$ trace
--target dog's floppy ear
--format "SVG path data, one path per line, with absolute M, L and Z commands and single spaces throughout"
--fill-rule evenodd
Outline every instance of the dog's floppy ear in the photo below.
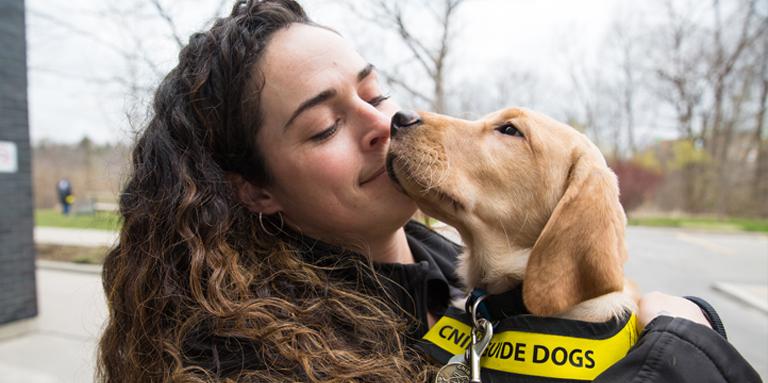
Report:
M 527 266 L 523 292 L 524 301 L 529 311 L 535 315 L 548 316 L 562 312 L 580 302 L 614 291 L 621 291 L 623 287 L 623 264 L 626 258 L 624 238 L 625 215 L 618 199 L 618 187 L 615 175 L 605 164 L 601 156 L 588 152 L 575 153 L 565 191 L 533 247 Z

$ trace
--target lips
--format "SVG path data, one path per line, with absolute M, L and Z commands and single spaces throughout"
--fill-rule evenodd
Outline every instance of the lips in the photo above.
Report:
M 359 184 L 362 185 L 363 185 L 375 179 L 386 171 L 385 167 L 383 166 L 380 168 L 367 178 Z

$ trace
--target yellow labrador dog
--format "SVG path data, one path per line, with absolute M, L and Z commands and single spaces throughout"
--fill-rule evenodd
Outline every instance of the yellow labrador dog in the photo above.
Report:
M 523 281 L 523 301 L 531 314 L 582 320 L 601 323 L 636 308 L 634 299 L 625 289 L 623 264 L 627 257 L 624 239 L 625 216 L 619 201 L 617 180 L 597 147 L 578 131 L 541 114 L 526 109 L 510 108 L 493 113 L 477 121 L 468 121 L 430 113 L 399 112 L 392 118 L 392 138 L 387 164 L 389 175 L 428 214 L 455 227 L 459 232 L 468 250 L 460 258 L 459 273 L 468 288 L 483 288 L 493 295 L 515 288 Z

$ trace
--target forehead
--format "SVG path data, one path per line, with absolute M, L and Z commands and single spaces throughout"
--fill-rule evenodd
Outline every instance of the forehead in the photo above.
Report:
M 335 85 L 341 80 L 346 80 L 349 76 L 353 82 L 357 73 L 367 63 L 353 48 L 350 43 L 334 32 L 323 28 L 301 24 L 293 24 L 287 28 L 276 32 L 267 46 L 260 69 L 264 77 L 263 103 L 268 104 L 275 98 L 288 107 L 294 107 L 303 100 Z

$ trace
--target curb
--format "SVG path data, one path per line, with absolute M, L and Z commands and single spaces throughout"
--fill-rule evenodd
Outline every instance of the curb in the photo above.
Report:
M 38 330 L 38 322 L 37 320 L 39 313 L 35 317 L 18 320 L 7 324 L 0 325 L 0 341 L 11 339 L 34 332 Z
M 100 275 L 102 272 L 102 265 L 82 264 L 77 264 L 69 262 L 65 262 L 44 260 L 36 260 L 36 268 L 40 269 L 49 270 L 63 271 L 83 273 L 87 274 Z
M 665 226 L 644 225 L 632 224 L 627 224 L 625 228 L 644 228 L 653 229 L 674 230 L 682 232 L 687 232 L 695 234 L 707 234 L 730 235 L 738 235 L 755 236 L 763 238 L 768 238 L 768 232 L 753 231 L 749 231 L 737 229 L 708 228 L 704 227 L 687 227 Z
M 38 244 L 45 244 L 71 246 L 86 247 L 111 247 L 117 244 L 119 237 L 119 232 L 103 230 L 91 229 L 63 228 L 58 227 L 34 226 L 34 241 Z
M 757 309 L 768 315 L 768 303 L 759 297 L 754 295 L 732 283 L 719 282 L 715 282 L 712 286 L 713 289 L 720 292 Z

